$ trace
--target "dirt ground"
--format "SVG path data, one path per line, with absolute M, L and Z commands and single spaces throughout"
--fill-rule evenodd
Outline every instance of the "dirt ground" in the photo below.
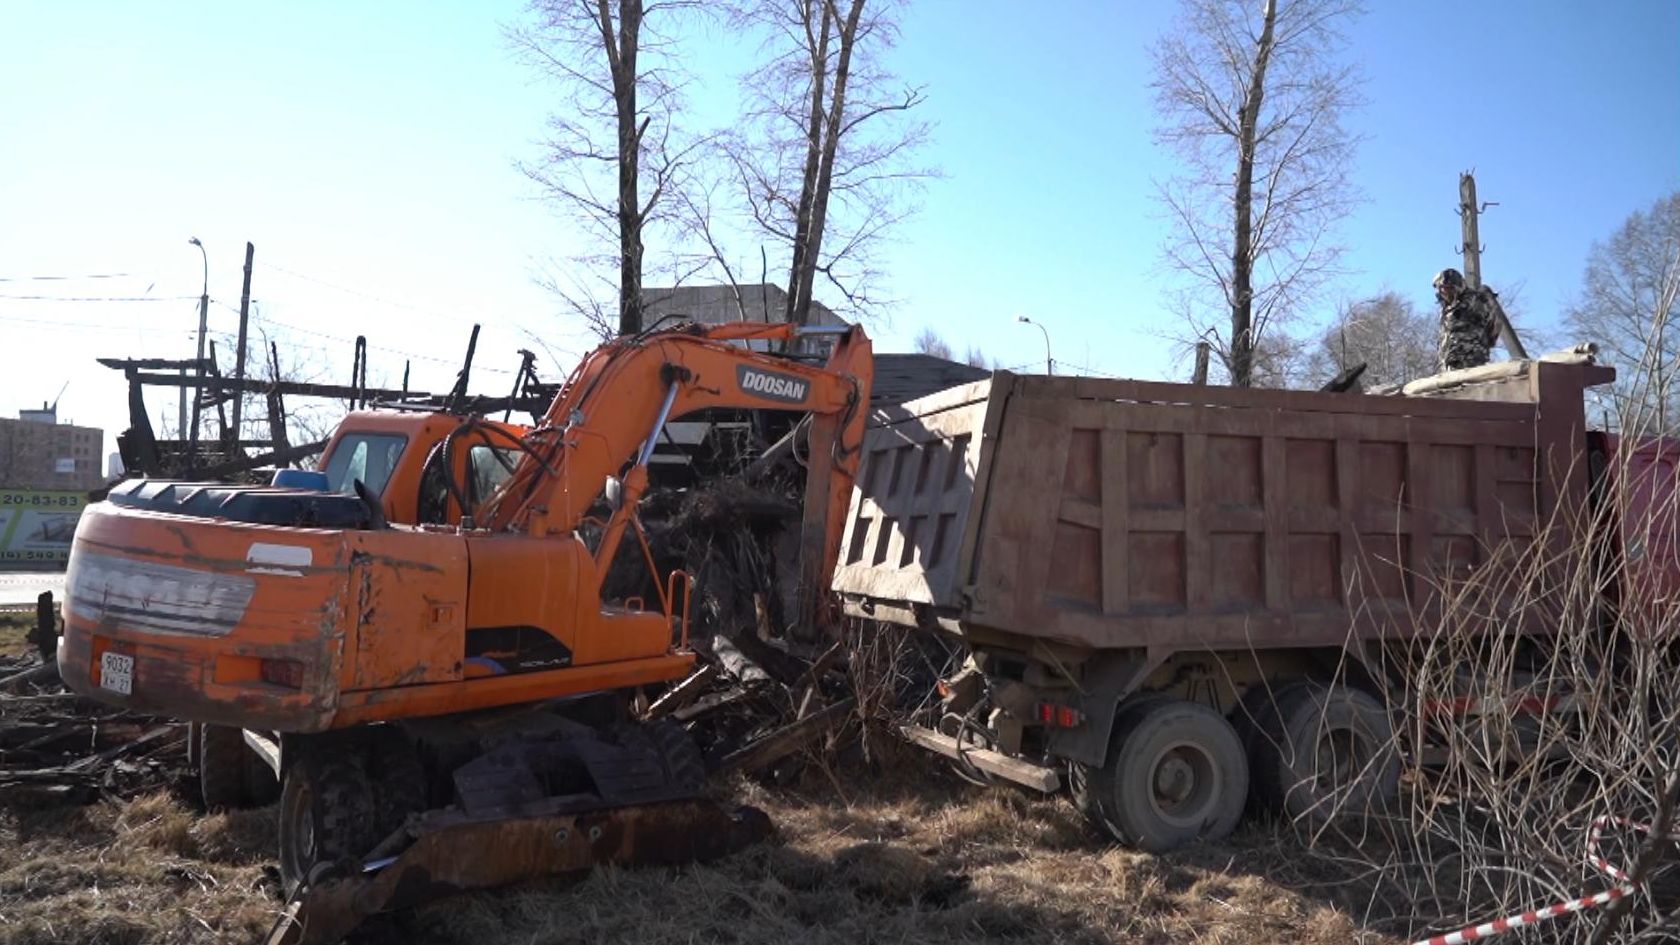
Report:
M 802 787 L 770 789 L 742 780 L 727 788 L 736 800 L 766 809 L 779 826 L 778 838 L 716 864 L 672 870 L 604 872 L 570 883 L 555 881 L 453 899 L 376 922 L 355 940 L 372 943 L 657 943 L 1056 942 L 1083 943 L 1387 943 L 1401 941 L 1361 922 L 1361 896 L 1329 867 L 1307 865 L 1291 841 L 1264 827 L 1246 827 L 1231 841 L 1158 857 L 1103 844 L 1068 803 L 1009 788 L 973 788 L 909 755 L 894 777 L 808 774 Z M 17 795 L 0 800 L 0 945 L 70 942 L 126 944 L 252 942 L 266 930 L 278 907 L 272 809 L 208 815 L 196 812 L 179 789 L 84 807 L 40 807 Z

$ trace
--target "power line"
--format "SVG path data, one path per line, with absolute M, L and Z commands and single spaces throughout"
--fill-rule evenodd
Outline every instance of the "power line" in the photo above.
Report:
M 49 281 L 67 281 L 89 279 L 129 278 L 131 274 L 123 273 L 97 273 L 93 274 L 73 275 L 44 275 L 13 277 L 0 277 L 0 282 Z
M 355 340 L 295 325 L 277 320 L 267 316 L 261 316 L 256 320 L 261 324 L 282 328 L 348 345 L 354 344 Z M 458 367 L 459 361 L 433 356 L 422 355 L 369 342 L 368 349 L 397 355 L 414 360 L 430 362 L 452 367 Z M 475 365 L 473 371 L 497 374 L 514 374 L 514 370 Z M 219 300 L 211 300 L 217 304 L 237 314 L 237 308 Z M 317 347 L 312 350 L 330 351 L 331 349 Z
M 449 321 L 456 321 L 457 317 L 408 303 L 385 298 L 335 284 L 313 277 L 264 261 L 257 264 L 282 274 L 362 299 L 396 308 L 403 309 Z
M 90 297 L 77 297 L 0 294 L 0 298 L 15 300 L 71 302 L 162 302 L 196 300 L 200 296 L 181 296 L 165 297 L 143 296 L 120 297 L 116 296 Z
M 88 328 L 119 332 L 135 332 L 151 334 L 184 334 L 189 336 L 193 333 L 191 328 L 172 329 L 134 326 L 130 325 L 117 325 L 105 323 L 69 322 L 58 319 L 40 319 L 6 315 L 0 315 L 0 321 L 27 324 L 33 324 L 66 328 Z

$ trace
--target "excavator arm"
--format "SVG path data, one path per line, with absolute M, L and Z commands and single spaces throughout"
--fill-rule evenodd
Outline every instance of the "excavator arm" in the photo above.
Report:
M 537 536 L 575 532 L 612 477 L 620 483 L 613 513 L 596 550 L 597 575 L 605 575 L 648 483 L 648 464 L 663 427 L 670 421 L 707 408 L 771 409 L 808 414 L 807 480 L 801 530 L 801 622 L 812 627 L 822 619 L 821 597 L 836 564 L 864 428 L 872 374 L 870 342 L 859 327 L 809 329 L 785 324 L 738 323 L 719 326 L 687 326 L 621 339 L 597 350 L 580 365 L 539 425 L 524 440 L 524 454 L 508 480 L 476 511 L 478 527 Z M 753 350 L 735 342 L 790 342 L 813 333 L 838 336 L 827 362 L 820 366 Z

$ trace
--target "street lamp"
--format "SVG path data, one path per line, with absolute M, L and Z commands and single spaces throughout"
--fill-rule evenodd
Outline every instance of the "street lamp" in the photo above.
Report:
M 199 321 L 197 343 L 197 373 L 199 378 L 203 378 L 207 325 L 208 291 L 208 273 L 207 254 L 200 240 L 196 237 L 191 237 L 188 243 L 199 248 L 203 265 L 203 279 L 200 303 Z M 193 453 L 195 455 L 200 422 L 199 407 L 202 392 L 201 388 L 195 390 L 193 401 L 192 420 L 189 438 Z M 186 389 L 184 386 L 182 391 L 184 399 Z M 183 422 L 185 410 L 182 406 Z
M 1046 354 L 1046 362 L 1047 374 L 1054 375 L 1054 362 L 1051 356 L 1050 342 L 1048 333 L 1044 326 L 1025 315 L 1017 315 L 1017 321 L 1021 323 L 1032 324 L 1039 328 L 1043 334 L 1044 338 Z

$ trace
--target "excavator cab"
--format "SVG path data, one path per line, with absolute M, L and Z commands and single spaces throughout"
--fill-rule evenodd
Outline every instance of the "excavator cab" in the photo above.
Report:
M 316 468 L 327 476 L 328 490 L 354 495 L 356 482 L 379 500 L 387 521 L 411 524 L 458 524 L 462 512 L 460 503 L 447 489 L 442 446 L 447 437 L 461 428 L 467 417 L 453 413 L 378 410 L 352 412 L 343 420 L 324 449 Z M 473 502 L 485 500 L 510 473 L 519 456 L 518 442 L 530 428 L 516 424 L 473 418 L 474 435 L 465 438 L 447 458 L 454 481 L 465 483 Z

